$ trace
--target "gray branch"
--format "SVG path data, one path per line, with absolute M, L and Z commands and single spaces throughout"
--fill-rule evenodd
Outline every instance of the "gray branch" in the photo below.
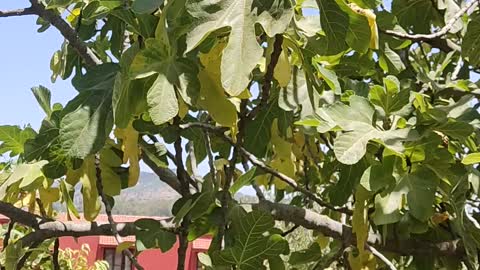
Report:
M 99 65 L 103 63 L 95 54 L 79 37 L 76 31 L 70 27 L 70 25 L 61 18 L 62 17 L 51 10 L 44 9 L 46 8 L 36 0 L 30 0 L 32 5 L 30 8 L 36 14 L 45 20 L 51 23 L 54 27 L 58 29 L 63 36 L 85 61 L 87 65 L 92 66 Z
M 440 30 L 434 33 L 426 34 L 411 34 L 393 31 L 394 30 L 384 30 L 385 33 L 399 38 L 408 39 L 415 41 L 423 41 L 436 39 L 441 37 L 447 34 L 453 26 L 457 20 L 458 20 L 471 9 L 473 9 L 478 6 L 479 2 L 478 0 L 472 0 L 471 2 L 459 10 L 455 14 Z
M 78 223 L 57 221 L 43 218 L 4 202 L 0 202 L 0 213 L 19 223 L 35 229 L 35 231 L 29 234 L 22 239 L 25 247 L 39 241 L 43 241 L 50 238 L 66 236 L 78 237 L 96 235 L 104 235 L 113 236 L 114 233 L 110 224 L 98 224 L 95 222 L 90 222 Z M 352 228 L 328 217 L 307 209 L 294 206 L 266 201 L 262 201 L 257 204 L 252 205 L 254 209 L 265 211 L 269 213 L 277 220 L 290 222 L 308 229 L 323 233 L 325 235 L 342 241 L 349 244 L 354 244 L 356 240 L 352 232 Z M 425 242 L 413 239 L 396 241 L 392 240 L 382 243 L 382 237 L 378 234 L 374 233 L 370 233 L 368 237 L 367 244 L 372 246 L 379 250 L 394 252 L 398 254 L 407 255 L 416 254 L 427 255 L 438 254 L 448 256 L 463 256 L 465 251 L 459 240 L 436 243 Z M 133 223 L 118 223 L 114 225 L 119 236 L 125 236 L 134 235 L 135 227 Z M 163 228 L 174 233 L 179 233 L 171 218 L 160 221 Z
M 273 203 L 268 201 L 262 201 L 252 207 L 255 209 L 261 210 L 269 213 L 277 220 L 289 222 L 296 224 L 308 229 L 320 232 L 326 236 L 340 240 L 347 245 L 355 244 L 356 240 L 352 231 L 352 227 L 341 223 L 330 218 L 328 216 L 322 215 L 310 210 L 289 205 L 277 203 Z M 465 251 L 459 240 L 455 240 L 438 243 L 431 243 L 413 239 L 407 240 L 389 240 L 383 243 L 381 235 L 374 233 L 369 233 L 367 240 L 367 249 L 369 245 L 380 250 L 392 252 L 403 255 L 413 255 L 411 254 L 425 255 L 463 256 Z
M 104 224 L 98 224 L 95 222 L 85 222 L 81 223 L 54 221 L 50 221 L 41 224 L 37 230 L 25 236 L 22 240 L 23 246 L 28 246 L 37 241 L 44 241 L 51 238 L 66 236 L 78 237 L 99 235 L 114 236 L 111 224 L 108 223 Z M 115 227 L 118 234 L 123 237 L 130 236 L 135 234 L 135 224 L 131 221 L 126 223 L 116 223 Z M 168 219 L 160 221 L 160 222 L 164 229 L 176 233 L 175 224 L 170 221 L 173 219 Z
M 4 11 L 0 11 L 0 17 L 11 17 L 18 16 L 31 15 L 35 15 L 34 10 L 31 8 L 23 8 L 25 9 L 20 9 Z

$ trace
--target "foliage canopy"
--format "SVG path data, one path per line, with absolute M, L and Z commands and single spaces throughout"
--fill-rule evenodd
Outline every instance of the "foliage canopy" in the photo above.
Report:
M 94 221 L 103 206 L 110 217 L 115 196 L 138 183 L 141 160 L 182 197 L 172 206 L 172 219 L 163 222 L 143 218 L 119 231 L 111 219 L 100 234 L 137 236 L 135 255 L 122 246 L 135 265 L 137 253 L 150 248 L 170 249 L 179 235 L 178 269 L 183 269 L 187 243 L 206 234 L 214 236 L 209 252 L 198 257 L 208 269 L 279 269 L 304 266 L 317 270 L 332 266 L 348 269 L 475 269 L 479 267 L 480 226 L 477 220 L 480 187 L 479 116 L 478 110 L 480 53 L 480 14 L 477 1 L 445 0 L 396 0 L 384 2 L 373 0 L 137 0 L 133 1 L 71 0 L 31 0 L 32 6 L 22 10 L 0 12 L 0 16 L 38 15 L 39 32 L 56 27 L 66 39 L 51 59 L 52 80 L 70 79 L 78 94 L 66 104 L 51 104 L 50 91 L 41 85 L 31 89 L 46 115 L 39 130 L 14 126 L 0 126 L 0 154 L 9 154 L 12 161 L 1 164 L 0 211 L 19 225 L 30 228 L 26 236 L 6 243 L 7 269 L 18 269 L 24 266 L 10 259 L 28 256 L 37 243 L 65 235 L 79 235 L 76 228 L 66 228 L 60 233 L 52 228 L 53 203 L 65 204 L 69 217 L 83 215 L 87 221 Z M 313 231 L 315 238 L 304 251 L 291 249 L 277 221 Z M 232 198 L 244 186 L 254 187 L 259 200 L 246 208 Z M 72 201 L 76 186 L 81 186 L 83 209 L 76 209 Z M 100 233 L 94 229 L 81 235 Z

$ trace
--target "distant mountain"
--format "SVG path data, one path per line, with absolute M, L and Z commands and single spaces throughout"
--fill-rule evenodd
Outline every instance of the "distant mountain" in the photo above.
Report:
M 170 216 L 173 203 L 181 196 L 166 184 L 160 180 L 156 174 L 147 172 L 141 172 L 139 180 L 136 186 L 122 190 L 120 195 L 114 197 L 115 203 L 113 210 L 113 214 L 151 216 Z M 81 185 L 77 185 L 77 190 L 74 197 L 74 203 L 78 210 L 82 212 L 82 198 L 80 190 Z M 60 207 L 60 211 L 64 210 L 64 207 Z
M 156 174 L 147 172 L 141 172 L 138 184 L 134 187 L 122 190 L 120 195 L 114 197 L 115 203 L 113 210 L 113 214 L 148 216 L 170 216 L 172 206 L 177 199 L 181 196 L 166 184 L 160 180 Z M 241 193 L 237 193 L 234 198 L 241 203 L 253 203 L 257 201 L 257 197 L 246 195 Z M 82 202 L 82 198 L 80 190 L 81 185 L 77 185 L 77 190 L 74 197 L 74 203 L 79 211 L 83 210 Z M 64 207 L 61 206 L 57 208 L 60 211 L 65 211 Z
M 171 208 L 173 204 L 180 196 L 177 192 L 161 181 L 156 174 L 147 172 L 141 172 L 138 184 L 134 187 L 122 190 L 121 194 L 115 197 L 115 205 L 113 209 L 114 214 L 136 215 L 157 216 L 171 216 Z

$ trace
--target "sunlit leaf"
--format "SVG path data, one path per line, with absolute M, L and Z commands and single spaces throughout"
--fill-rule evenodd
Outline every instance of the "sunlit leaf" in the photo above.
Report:
M 288 25 L 293 16 L 293 12 L 290 1 L 283 0 L 279 1 L 267 0 L 268 1 L 248 0 L 222 0 L 217 3 L 213 3 L 209 1 L 188 1 L 186 8 L 189 13 L 192 17 L 193 23 L 191 29 L 187 35 L 187 51 L 190 51 L 201 43 L 206 37 L 210 33 L 221 28 L 230 27 L 229 41 L 223 52 L 221 66 L 221 77 L 222 85 L 230 95 L 236 96 L 242 92 L 248 85 L 251 71 L 259 62 L 262 56 L 262 48 L 257 42 L 255 35 L 255 24 L 257 23 L 261 25 L 268 36 L 272 37 L 276 34 L 283 32 Z M 271 16 L 272 12 L 276 16 Z

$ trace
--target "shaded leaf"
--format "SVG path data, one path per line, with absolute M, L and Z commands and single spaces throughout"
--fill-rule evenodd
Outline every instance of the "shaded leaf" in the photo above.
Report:
M 80 92 L 77 96 L 68 103 L 63 111 L 63 117 L 60 123 L 60 130 L 59 139 L 62 146 L 62 151 L 68 156 L 78 158 L 84 158 L 88 155 L 97 152 L 104 144 L 106 139 L 111 131 L 113 123 L 112 118 L 112 91 L 117 67 L 107 64 L 97 67 L 86 74 L 82 79 L 77 81 L 76 87 Z
M 480 55 L 478 54 L 480 41 L 480 14 L 477 13 L 472 16 L 470 21 L 467 27 L 467 30 L 463 39 L 462 46 L 462 56 L 467 58 L 471 64 L 476 66 L 480 65 Z
M 160 8 L 164 1 L 162 0 L 135 0 L 132 5 L 132 10 L 137 13 L 143 14 L 144 13 L 151 13 L 155 11 Z
M 51 104 L 51 96 L 50 89 L 49 91 L 46 87 L 39 85 L 41 86 L 36 87 L 32 87 L 31 90 L 37 100 L 37 101 L 48 117 L 50 117 L 51 113 L 52 113 Z
M 176 235 L 170 232 L 164 230 L 160 222 L 156 220 L 152 219 L 139 219 L 135 221 L 135 225 L 136 247 L 138 251 L 142 251 L 148 249 L 160 248 L 161 252 L 166 252 L 170 250 L 173 246 L 177 240 Z

